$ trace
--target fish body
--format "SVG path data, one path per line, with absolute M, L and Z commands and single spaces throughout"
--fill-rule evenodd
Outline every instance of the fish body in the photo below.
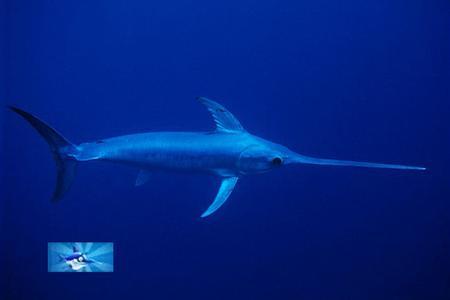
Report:
M 249 133 L 244 128 L 231 112 L 216 102 L 200 96 L 198 99 L 209 111 L 216 125 L 215 131 L 205 132 L 156 132 L 142 133 L 120 136 L 74 145 L 53 128 L 35 116 L 16 107 L 9 107 L 15 112 L 29 122 L 48 143 L 53 154 L 57 168 L 57 184 L 52 198 L 55 202 L 60 199 L 70 187 L 74 177 L 76 165 L 80 162 L 100 160 L 130 165 L 140 170 L 136 180 L 136 185 L 141 185 L 148 181 L 150 173 L 159 170 L 189 173 L 206 173 L 214 175 L 221 179 L 221 184 L 215 200 L 201 216 L 205 217 L 211 215 L 226 201 L 233 190 L 239 178 L 245 175 L 265 172 L 288 165 L 297 164 L 304 164 L 409 170 L 425 170 L 425 167 L 409 166 L 404 165 L 317 158 L 299 154 L 283 146 Z

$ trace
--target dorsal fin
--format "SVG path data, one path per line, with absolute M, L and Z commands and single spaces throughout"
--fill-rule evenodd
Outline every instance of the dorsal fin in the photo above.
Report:
M 197 99 L 203 104 L 204 104 L 212 116 L 216 125 L 216 131 L 228 132 L 241 131 L 245 131 L 245 130 L 238 120 L 233 116 L 234 115 L 221 105 L 211 100 L 204 97 L 198 97 Z

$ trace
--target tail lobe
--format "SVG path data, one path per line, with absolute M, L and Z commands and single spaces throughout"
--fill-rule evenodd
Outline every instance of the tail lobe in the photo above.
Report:
M 76 165 L 77 165 L 76 161 L 70 154 L 74 154 L 77 148 L 53 128 L 35 116 L 14 106 L 9 106 L 9 109 L 16 113 L 26 120 L 45 140 L 49 146 L 56 164 L 57 172 L 56 186 L 52 197 L 52 201 L 56 202 L 65 194 L 70 187 L 75 176 Z

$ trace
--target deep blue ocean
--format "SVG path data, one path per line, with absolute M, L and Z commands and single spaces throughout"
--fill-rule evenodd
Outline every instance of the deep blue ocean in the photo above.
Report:
M 0 101 L 27 110 L 49 123 L 75 144 L 119 135 L 150 131 L 213 131 L 214 124 L 206 109 L 194 99 L 199 95 L 214 99 L 228 108 L 249 132 L 310 156 L 426 166 L 425 172 L 298 165 L 263 174 L 243 177 L 224 206 L 208 219 L 199 217 L 214 199 L 220 182 L 216 177 L 194 174 L 154 174 L 146 185 L 134 187 L 137 169 L 103 162 L 81 163 L 71 190 L 59 203 L 50 203 L 56 174 L 53 158 L 44 140 L 22 119 L 5 108 L 0 109 L 1 127 L 0 264 L 0 300 L 106 299 L 416 299 L 450 299 L 450 4 L 449 0 L 289 1 L 270 0 L 192 1 L 108 1 L 2 0 L 0 6 Z M 81 242 L 114 242 L 114 273 L 47 273 L 47 242 Z

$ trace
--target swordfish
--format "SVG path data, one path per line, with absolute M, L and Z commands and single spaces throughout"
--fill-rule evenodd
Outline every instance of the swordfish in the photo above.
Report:
M 239 179 L 245 175 L 265 172 L 292 164 L 304 164 L 409 170 L 425 170 L 425 167 L 409 166 L 403 165 L 317 158 L 299 154 L 283 146 L 253 135 L 246 131 L 237 118 L 223 106 L 216 102 L 203 97 L 197 97 L 198 101 L 205 106 L 213 118 L 215 125 L 215 130 L 207 132 L 156 132 L 142 133 L 120 136 L 76 145 L 70 142 L 57 131 L 35 116 L 16 107 L 10 106 L 9 108 L 30 123 L 45 140 L 48 144 L 55 160 L 57 171 L 56 185 L 51 201 L 57 201 L 62 198 L 72 184 L 78 162 L 99 160 L 120 163 L 136 167 L 139 171 L 135 185 L 143 185 L 148 179 L 151 172 L 157 170 L 166 170 L 180 172 L 200 172 L 212 174 L 220 178 L 221 182 L 218 192 L 213 202 L 200 217 L 208 217 L 223 205 L 230 195 Z

